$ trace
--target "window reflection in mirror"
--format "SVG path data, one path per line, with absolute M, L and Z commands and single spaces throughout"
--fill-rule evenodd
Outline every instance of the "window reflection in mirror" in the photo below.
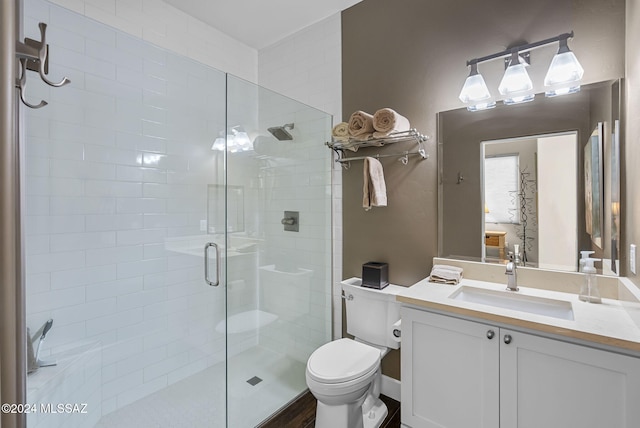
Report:
M 519 206 L 517 202 L 517 196 L 519 192 L 519 154 L 493 155 L 487 153 L 488 149 L 485 144 L 484 169 L 484 203 L 485 223 L 506 224 L 518 224 L 520 217 Z

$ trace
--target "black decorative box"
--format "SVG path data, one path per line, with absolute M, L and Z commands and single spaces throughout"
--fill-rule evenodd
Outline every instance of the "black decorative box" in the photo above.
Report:
M 388 277 L 388 264 L 380 262 L 368 262 L 362 265 L 362 286 L 370 288 L 381 289 L 385 288 L 389 284 Z

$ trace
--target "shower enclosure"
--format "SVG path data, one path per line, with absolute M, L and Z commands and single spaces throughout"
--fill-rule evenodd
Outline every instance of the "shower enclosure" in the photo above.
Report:
M 27 402 L 39 405 L 79 404 L 75 411 L 29 413 L 28 427 L 253 427 L 305 390 L 305 362 L 312 351 L 331 337 L 331 161 L 324 146 L 331 128 L 331 116 L 243 80 L 153 45 L 42 0 L 24 1 L 24 36 L 39 39 L 38 22 L 48 23 L 49 73 L 53 79 L 68 77 L 72 84 L 53 89 L 30 76 L 25 96 L 34 103 L 45 99 L 50 105 L 40 109 L 21 108 L 24 121 L 21 146 L 25 149 L 24 213 L 27 325 L 39 368 L 27 376 Z M 42 327 L 51 319 L 52 325 L 45 338 Z M 284 131 L 291 139 L 275 138 Z M 280 128 L 281 133 L 269 133 L 268 128 Z

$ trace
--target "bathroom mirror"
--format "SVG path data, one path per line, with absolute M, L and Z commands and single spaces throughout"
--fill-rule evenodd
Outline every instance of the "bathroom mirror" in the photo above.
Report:
M 518 186 L 513 195 L 516 208 L 522 210 L 521 201 L 517 200 L 524 181 L 530 181 L 525 210 L 531 233 L 523 240 L 534 246 L 542 246 L 538 252 L 539 260 L 526 262 L 526 266 L 577 271 L 579 250 L 595 250 L 594 256 L 605 260 L 598 267 L 603 274 L 619 274 L 618 262 L 620 229 L 619 164 L 620 143 L 619 138 L 621 103 L 621 81 L 616 80 L 584 85 L 579 93 L 560 97 L 548 98 L 539 93 L 533 102 L 509 106 L 499 105 L 494 109 L 470 113 L 465 108 L 438 113 L 439 187 L 439 226 L 438 253 L 440 257 L 488 262 L 503 263 L 516 244 L 525 245 L 517 232 L 502 234 L 499 226 L 511 222 L 514 227 L 522 223 L 520 215 L 513 211 L 514 218 L 497 220 L 486 226 L 485 216 L 491 219 L 491 206 L 485 199 L 485 151 L 487 143 L 512 144 L 488 157 L 501 157 L 521 152 L 516 146 L 528 140 L 547 140 L 544 150 L 536 148 L 527 162 L 528 177 L 518 177 Z M 595 129 L 599 129 L 602 167 L 601 174 L 601 221 L 599 242 L 588 233 L 585 197 L 585 147 Z M 571 175 L 573 184 L 570 196 L 557 193 L 570 182 L 561 177 Z M 559 236 L 575 236 L 575 246 L 561 246 Z M 567 252 L 568 260 L 557 266 L 558 254 L 548 249 Z M 576 141 L 573 145 L 565 146 L 554 140 L 571 137 Z M 561 202 L 570 200 L 576 212 L 565 209 Z M 518 172 L 525 167 L 522 156 L 518 156 Z M 546 181 L 547 193 L 541 194 L 540 181 Z M 556 231 L 538 230 L 546 225 L 554 225 Z M 546 236 L 546 242 L 539 241 L 538 236 Z M 516 166 L 498 168 L 513 170 Z M 573 170 L 566 166 L 576 164 Z M 504 252 L 500 258 L 500 246 Z
M 227 223 L 227 232 L 241 232 L 245 230 L 244 217 L 244 186 L 227 185 L 229 186 L 208 184 L 207 213 L 207 230 L 209 234 L 220 233 L 224 233 L 225 229 L 225 219 Z M 225 195 L 227 202 L 225 211 Z

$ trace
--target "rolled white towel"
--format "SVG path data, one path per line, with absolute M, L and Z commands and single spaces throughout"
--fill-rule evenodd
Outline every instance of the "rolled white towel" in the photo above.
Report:
M 429 279 L 430 282 L 449 284 L 455 285 L 459 283 L 463 276 L 463 269 L 458 267 L 447 265 L 434 265 L 431 272 Z
M 333 127 L 332 132 L 332 136 L 333 140 L 338 141 L 348 141 L 349 137 L 349 127 L 348 123 L 344 122 L 339 123 Z
M 399 114 L 394 110 L 390 108 L 384 108 L 375 112 L 373 119 L 373 126 L 375 130 L 373 134 L 373 138 L 382 138 L 388 136 L 390 133 L 397 132 L 407 131 L 411 129 L 409 120 L 403 116 Z
M 371 114 L 361 111 L 356 111 L 351 115 L 348 123 L 348 127 L 349 135 L 359 140 L 366 140 L 371 138 L 374 131 L 373 122 L 373 117 Z

